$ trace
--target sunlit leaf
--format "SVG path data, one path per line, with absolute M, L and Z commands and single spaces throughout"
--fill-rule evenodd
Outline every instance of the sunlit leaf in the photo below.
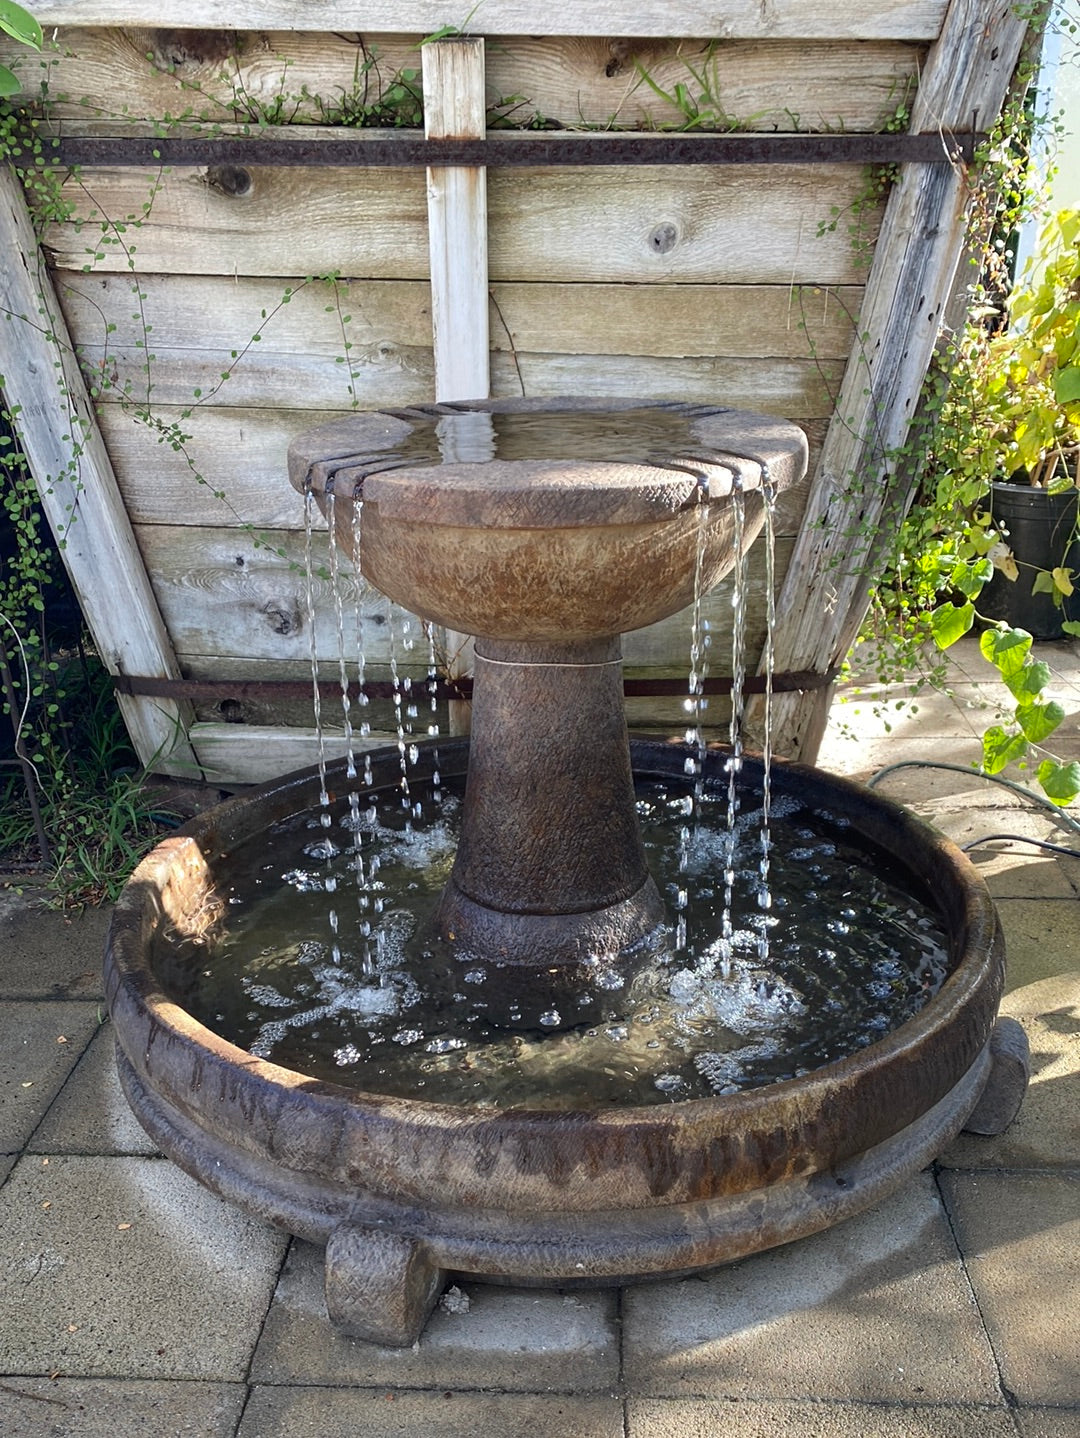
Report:
M 1045 661 L 1030 661 L 1017 670 L 1012 670 L 1003 677 L 1011 692 L 1017 700 L 1023 703 L 1030 703 L 1042 692 L 1050 681 L 1051 673 L 1049 666 Z
M 1007 682 L 1010 675 L 1018 673 L 1023 667 L 1032 644 L 1032 637 L 1027 631 L 1017 628 L 994 628 L 984 631 L 980 638 L 980 649 L 984 657 L 997 668 Z
M 1054 382 L 1054 394 L 1058 402 L 1063 404 L 1072 402 L 1080 399 L 1080 366 L 1070 364 L 1055 375 Z
M 1080 794 L 1080 761 L 1074 761 L 1064 764 L 1051 760 L 1045 760 L 1038 766 L 1037 775 L 1040 784 L 1047 797 L 1054 803 L 1060 806 L 1067 805 Z
M 1010 763 L 1023 757 L 1027 750 L 1028 741 L 1022 733 L 1010 734 L 999 726 L 992 726 L 983 733 L 983 759 L 982 766 L 986 773 L 991 775 L 999 773 Z
M 939 648 L 946 649 L 970 630 L 974 622 L 975 614 L 974 606 L 969 601 L 961 606 L 946 604 L 940 606 L 931 612 L 930 621 L 932 635 Z
M 0 0 L 0 29 L 21 43 L 35 49 L 40 49 L 42 42 L 42 32 L 38 21 L 27 11 L 13 0 Z
M 1018 705 L 1016 712 L 1016 718 L 1026 739 L 1032 743 L 1040 743 L 1058 728 L 1066 716 L 1062 706 L 1056 701 L 1049 701 Z
M 1054 584 L 1057 590 L 1068 597 L 1075 591 L 1072 581 L 1072 573 L 1069 569 L 1062 567 L 1056 567 L 1051 571 Z

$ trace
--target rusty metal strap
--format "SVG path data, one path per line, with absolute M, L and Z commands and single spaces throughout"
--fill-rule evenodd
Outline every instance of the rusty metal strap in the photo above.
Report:
M 105 167 L 122 166 L 157 167 L 163 165 L 222 167 L 252 166 L 433 167 L 461 166 L 504 167 L 630 165 L 829 164 L 970 163 L 985 136 L 972 130 L 963 132 L 888 133 L 731 133 L 719 134 L 531 132 L 493 133 L 481 140 L 424 139 L 415 131 L 373 131 L 363 138 L 280 138 L 276 136 L 59 136 L 51 142 L 53 158 L 65 166 Z
M 118 694 L 205 701 L 311 699 L 314 687 L 308 681 L 194 680 L 115 675 L 113 683 Z M 472 693 L 472 679 L 464 677 L 455 680 L 403 679 L 396 685 L 391 681 L 365 681 L 362 686 L 354 682 L 348 685 L 349 698 L 354 700 L 362 693 L 370 699 L 391 699 L 404 692 L 420 697 L 444 700 L 470 700 Z M 826 687 L 835 681 L 840 669 L 834 668 L 822 673 L 803 671 L 775 674 L 772 679 L 773 692 L 803 692 Z M 624 679 L 625 697 L 687 696 L 688 680 L 671 678 Z M 732 678 L 719 676 L 704 679 L 702 691 L 705 695 L 723 695 L 731 693 Z M 767 683 L 763 676 L 746 677 L 742 687 L 745 693 L 764 693 Z M 319 681 L 319 697 L 330 699 L 342 693 L 339 681 Z

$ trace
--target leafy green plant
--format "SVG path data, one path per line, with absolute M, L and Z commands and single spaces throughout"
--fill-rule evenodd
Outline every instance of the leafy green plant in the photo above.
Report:
M 921 405 L 904 448 L 890 457 L 890 467 L 918 475 L 918 487 L 892 553 L 874 587 L 855 662 L 870 655 L 884 684 L 904 683 L 908 704 L 927 685 L 941 689 L 947 682 L 946 650 L 977 627 L 982 655 L 995 668 L 1011 699 L 1008 719 L 989 723 L 982 737 L 982 769 L 994 775 L 1013 764 L 1030 774 L 1055 804 L 1066 805 L 1080 793 L 1080 765 L 1063 762 L 1045 748 L 1065 713 L 1049 693 L 1050 668 L 1034 654 L 1031 634 L 979 612 L 980 597 L 995 572 L 1026 584 L 1002 526 L 993 518 L 992 485 L 1003 478 L 1067 487 L 1074 482 L 1080 401 L 1078 331 L 1080 320 L 1080 212 L 1066 212 L 1042 228 L 1041 254 L 1016 284 L 1011 273 L 1016 233 L 1044 209 L 1029 157 L 1033 133 L 1053 134 L 1057 121 L 1033 114 L 1034 91 L 1022 77 L 973 168 L 968 227 L 970 280 L 966 320 L 946 339 L 928 376 Z M 1034 576 L 1034 586 L 1063 601 L 1075 577 L 1063 566 Z

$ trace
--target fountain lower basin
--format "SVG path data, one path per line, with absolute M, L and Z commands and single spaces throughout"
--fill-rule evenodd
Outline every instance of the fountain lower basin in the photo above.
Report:
M 966 857 L 906 811 L 858 787 L 798 765 L 774 770 L 773 789 L 831 813 L 888 855 L 890 866 L 936 897 L 953 961 L 950 977 L 920 1012 L 882 1040 L 806 1075 L 733 1095 L 651 1107 L 567 1111 L 473 1110 L 345 1089 L 255 1058 L 204 1027 L 162 992 L 154 950 L 170 928 L 189 932 L 213 913 L 233 848 L 288 815 L 315 808 L 319 779 L 298 775 L 213 811 L 158 847 L 138 868 L 117 905 L 107 949 L 106 982 L 125 1093 L 140 1120 L 166 1153 L 215 1192 L 255 1214 L 327 1247 L 326 1290 L 329 1313 L 346 1331 L 383 1344 L 410 1344 L 450 1275 L 496 1282 L 562 1285 L 623 1283 L 711 1267 L 816 1231 L 868 1206 L 932 1159 L 1009 1078 L 994 1056 L 995 1017 L 1003 982 L 1004 952 L 993 903 Z M 663 778 L 681 774 L 688 751 L 681 745 L 635 742 L 633 771 Z M 374 755 L 373 786 L 392 790 L 399 778 L 397 749 Z M 464 772 L 468 745 L 443 741 L 437 747 L 443 773 Z M 725 754 L 706 755 L 706 777 L 718 782 Z M 431 763 L 431 746 L 421 746 L 420 768 Z

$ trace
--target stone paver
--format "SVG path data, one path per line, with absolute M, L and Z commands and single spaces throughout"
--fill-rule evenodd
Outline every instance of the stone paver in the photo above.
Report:
M 858 1403 L 792 1402 L 738 1402 L 631 1399 L 628 1405 L 627 1438 L 762 1438 L 875 1438 L 1016 1438 L 1016 1430 L 1004 1405 L 995 1407 L 940 1405 L 888 1407 Z
M 941 1184 L 965 1259 L 965 1265 L 1008 1389 L 1025 1404 L 1076 1404 L 1080 1390 L 1080 1186 L 1077 1174 L 977 1173 L 943 1172 Z
M 1075 899 L 1059 900 L 1003 899 L 997 905 L 1006 941 L 1007 964 L 1006 983 L 1008 990 L 1016 990 L 1043 979 L 1080 969 L 1080 910 Z
M 244 1385 L 144 1381 L 14 1378 L 0 1382 L 0 1431 L 11 1438 L 115 1438 L 139 1435 L 158 1438 L 233 1438 L 247 1395 Z
M 71 913 L 48 909 L 16 893 L 0 891 L 0 999 L 60 997 L 71 998 L 102 998 L 101 962 L 109 919 L 109 909 L 88 909 Z
M 275 1383 L 320 1383 L 395 1384 L 400 1387 L 592 1392 L 611 1388 L 619 1377 L 619 1342 L 616 1322 L 617 1298 L 614 1291 L 563 1293 L 557 1291 L 462 1284 L 459 1289 L 468 1303 L 437 1307 L 417 1345 L 411 1349 L 383 1348 L 341 1336 L 328 1322 L 323 1294 L 323 1251 L 313 1245 L 295 1242 L 283 1270 L 252 1368 L 252 1381 Z
M 15 1153 L 25 1144 L 68 1077 L 98 1026 L 98 1006 L 91 1002 L 21 1001 L 5 1003 L 3 1021 L 0 1025 L 0 1152 Z
M 0 1192 L 0 1229 L 7 1238 L 0 1252 L 0 1373 L 195 1379 L 236 1382 L 244 1378 L 273 1289 L 287 1239 L 217 1200 L 170 1163 L 158 1158 L 23 1157 Z
M 384 1438 L 486 1438 L 623 1438 L 622 1403 L 614 1398 L 461 1393 L 414 1393 L 350 1388 L 258 1388 L 254 1391 L 236 1438 Z
M 758 1255 L 710 1275 L 632 1289 L 624 1295 L 625 1373 L 631 1390 L 652 1395 L 773 1398 L 815 1397 L 893 1402 L 997 1402 L 997 1372 L 931 1176 L 924 1173 L 872 1210 L 813 1238 Z
M 34 1134 L 30 1146 L 30 1151 L 46 1154 L 156 1154 L 158 1149 L 134 1116 L 122 1092 L 116 1068 L 114 1035 L 111 1024 L 106 1020 L 92 1039 L 65 1085 Z
M 992 1137 L 960 1136 L 941 1157 L 942 1166 L 963 1169 L 1053 1168 L 1072 1167 L 1080 1171 L 1080 971 L 1035 982 L 1006 994 L 1000 1011 L 1019 1020 L 1027 1033 L 1031 1051 L 1031 1079 L 1018 1116 L 1003 1135 Z
M 1036 1408 L 1028 1410 L 1020 1408 L 1015 1412 L 1020 1438 L 1075 1438 L 1080 1428 L 1080 1407 L 1075 1408 L 1059 1409 Z

